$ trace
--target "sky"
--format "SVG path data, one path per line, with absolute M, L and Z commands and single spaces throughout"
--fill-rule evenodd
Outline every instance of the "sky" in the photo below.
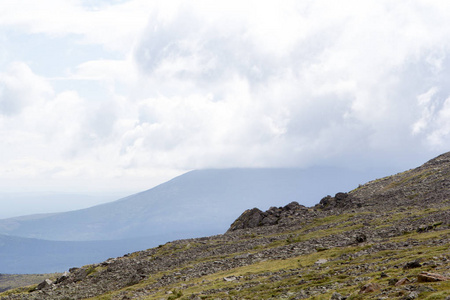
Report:
M 381 169 L 401 171 L 415 167 L 450 148 L 450 1 L 333 1 L 248 1 L 46 0 L 0 0 L 0 190 L 7 193 L 45 191 L 78 193 L 142 191 L 192 169 L 243 167 L 309 167 L 318 165 L 350 168 L 360 170 Z

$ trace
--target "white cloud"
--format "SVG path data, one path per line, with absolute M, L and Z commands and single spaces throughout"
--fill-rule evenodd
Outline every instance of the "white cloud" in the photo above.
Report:
M 52 94 L 53 91 L 51 87 L 46 81 L 35 75 L 25 63 L 19 62 L 13 62 L 7 68 L 6 72 L 0 74 L 0 114 L 9 115 L 19 114 L 24 108 L 35 103 L 41 102 L 47 96 Z
M 431 87 L 427 81 L 417 84 L 424 77 L 412 78 L 407 72 L 411 65 L 421 65 L 420 70 L 432 80 L 441 75 L 435 72 L 443 67 L 442 53 L 434 60 L 435 48 L 447 49 L 447 20 L 440 8 L 416 3 L 412 5 L 377 2 L 344 2 L 333 8 L 326 1 L 297 4 L 268 2 L 254 6 L 254 14 L 247 14 L 250 8 L 243 5 L 231 10 L 229 6 L 221 7 L 220 18 L 204 3 L 193 9 L 183 8 L 164 21 L 152 19 L 136 52 L 137 63 L 153 86 L 147 95 L 162 94 L 175 103 L 177 95 L 200 95 L 205 99 L 212 94 L 211 103 L 220 102 L 234 113 L 230 120 L 204 126 L 226 134 L 218 140 L 225 141 L 233 153 L 227 157 L 228 164 L 254 165 L 256 160 L 261 164 L 275 165 L 304 164 L 318 161 L 331 153 L 338 156 L 347 151 L 355 151 L 354 145 L 363 140 L 365 150 L 388 152 L 416 142 L 409 129 L 417 114 L 410 109 L 416 97 Z M 214 151 L 213 137 L 208 137 L 209 129 L 201 131 L 203 139 L 191 152 L 198 152 L 204 161 L 206 148 L 210 155 L 223 158 L 223 153 Z M 254 148 L 260 150 L 250 154 L 258 159 L 240 161 L 243 144 L 246 149 Z M 235 78 L 239 78 L 248 85 L 247 89 L 238 91 Z M 229 97 L 235 97 L 247 105 L 233 107 Z M 188 128 L 195 121 L 185 119 L 184 128 Z M 220 25 L 235 17 L 231 26 Z M 201 125 L 205 118 L 204 114 L 197 122 Z M 273 126 L 263 126 L 264 119 Z M 208 112 L 216 116 L 220 119 L 219 112 Z M 427 21 L 433 15 L 433 24 Z M 185 167 L 192 166 L 186 161 Z
M 432 146 L 436 146 L 439 148 L 444 147 L 448 148 L 450 145 L 449 139 L 450 137 L 450 98 L 447 98 L 444 103 L 442 107 L 436 114 L 434 125 L 434 129 L 428 136 L 429 141 L 430 141 Z
M 143 1 L 101 2 L 96 6 L 86 1 L 6 1 L 0 12 L 0 31 L 8 42 L 3 51 L 14 58 L 13 41 L 8 39 L 11 29 L 30 35 L 41 34 L 47 43 L 63 39 L 75 53 L 78 47 L 100 46 L 94 54 L 77 55 L 77 59 L 57 69 L 58 76 L 48 79 L 31 71 L 36 62 L 14 63 L 0 75 L 0 132 L 7 137 L 2 142 L 2 163 L 17 174 L 48 174 L 52 178 L 96 178 L 104 175 L 109 178 L 137 178 L 151 174 L 172 174 L 193 168 L 263 166 L 304 166 L 323 163 L 360 165 L 373 167 L 394 154 L 405 159 L 426 159 L 437 153 L 448 150 L 450 93 L 447 80 L 450 75 L 450 18 L 447 2 L 336 1 L 194 1 Z M 52 62 L 52 53 L 48 53 L 47 61 Z
M 70 74 L 70 79 L 77 80 L 100 80 L 107 81 L 111 84 L 115 83 L 119 84 L 129 82 L 127 83 L 131 84 L 137 81 L 135 66 L 131 61 L 127 60 L 96 60 L 85 62 L 77 66 L 74 74 Z
M 433 88 L 418 97 L 417 105 L 418 105 L 422 113 L 420 119 L 413 124 L 412 131 L 414 135 L 420 134 L 426 137 L 426 141 L 431 147 L 440 148 L 446 148 L 450 146 L 449 140 L 450 134 L 450 97 L 446 99 L 442 99 L 437 95 L 438 91 L 436 88 Z
M 437 89 L 433 86 L 430 90 L 425 93 L 418 96 L 417 99 L 417 103 L 419 108 L 422 113 L 420 119 L 413 124 L 412 131 L 414 135 L 421 133 L 428 125 L 432 120 L 433 115 L 435 111 L 435 106 L 432 102 L 432 97 L 437 93 Z

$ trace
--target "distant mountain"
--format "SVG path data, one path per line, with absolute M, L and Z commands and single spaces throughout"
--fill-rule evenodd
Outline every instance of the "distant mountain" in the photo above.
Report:
M 369 182 L 349 191 L 322 198 L 314 207 L 306 207 L 295 202 L 263 211 L 251 206 L 238 217 L 225 234 L 199 238 L 173 241 L 160 246 L 91 265 L 71 269 L 69 273 L 52 280 L 48 279 L 36 286 L 0 294 L 0 299 L 8 300 L 29 299 L 242 299 L 450 299 L 450 152 L 429 161 L 417 168 Z
M 216 234 L 225 232 L 232 221 L 246 208 L 256 206 L 264 208 L 274 205 L 280 205 L 294 200 L 304 205 L 311 205 L 318 202 L 323 196 L 356 187 L 359 183 L 374 177 L 373 173 L 362 173 L 334 168 L 316 168 L 305 169 L 219 169 L 192 171 L 180 176 L 149 190 L 109 203 L 70 212 L 0 220 L 0 234 L 49 240 L 73 241 L 94 240 L 113 240 L 129 238 L 146 237 L 152 240 L 170 240 Z
M 56 272 L 62 272 L 72 267 L 77 266 L 85 265 L 90 263 L 104 260 L 110 257 L 120 256 L 126 253 L 149 248 L 153 242 L 143 238 L 139 239 L 110 241 L 91 241 L 79 242 L 57 241 L 49 241 L 0 235 L 0 273 L 17 274 L 36 274 Z
M 23 215 L 49 213 L 58 213 L 71 210 L 77 210 L 113 201 L 125 196 L 129 195 L 129 193 L 117 192 L 102 192 L 85 194 L 81 194 L 54 192 L 10 192 L 0 191 L 0 201 L 2 208 L 0 211 L 0 219 L 9 218 Z

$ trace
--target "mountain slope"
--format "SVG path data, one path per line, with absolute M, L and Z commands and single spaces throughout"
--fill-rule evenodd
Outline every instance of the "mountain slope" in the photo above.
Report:
M 2 203 L 2 209 L 0 212 L 0 219 L 4 219 L 22 215 L 36 214 L 57 213 L 72 210 L 80 209 L 115 200 L 127 195 L 123 193 L 117 192 L 93 193 L 89 194 L 81 194 L 54 192 L 10 192 L 0 191 L 0 203 Z
M 155 248 L 108 260 L 102 263 L 71 270 L 70 274 L 31 292 L 11 291 L 7 294 L 0 294 L 1 299 L 98 299 L 326 299 L 448 299 L 450 292 L 450 204 L 448 196 L 450 153 L 446 153 L 416 169 L 370 182 L 348 193 L 338 193 L 333 197 L 325 197 L 316 206 L 308 208 L 293 202 L 283 207 L 273 207 L 264 212 L 258 209 L 247 210 L 234 222 L 226 234 L 208 237 L 175 241 Z
M 154 188 L 113 202 L 86 209 L 31 219 L 12 218 L 0 221 L 0 234 L 51 240 L 108 240 L 139 237 L 147 237 L 157 240 L 167 240 L 215 234 L 225 231 L 229 224 L 246 208 L 250 206 L 268 207 L 272 205 L 280 205 L 288 201 L 297 201 L 307 205 L 314 204 L 324 193 L 334 193 L 338 190 L 351 188 L 357 185 L 361 174 L 352 171 L 329 168 L 312 168 L 307 170 L 293 169 L 237 169 L 192 171 Z

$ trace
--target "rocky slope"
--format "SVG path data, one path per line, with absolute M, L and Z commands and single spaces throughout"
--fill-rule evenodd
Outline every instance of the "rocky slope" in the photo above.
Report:
M 450 299 L 450 153 L 446 153 L 413 170 L 369 182 L 349 192 L 324 197 L 315 207 L 305 207 L 294 202 L 282 207 L 273 207 L 264 212 L 256 208 L 245 211 L 230 227 L 226 234 L 208 237 L 174 241 L 157 247 L 108 260 L 102 263 L 72 269 L 57 279 L 44 281 L 40 285 L 9 291 L 0 295 L 1 299 L 271 299 Z

